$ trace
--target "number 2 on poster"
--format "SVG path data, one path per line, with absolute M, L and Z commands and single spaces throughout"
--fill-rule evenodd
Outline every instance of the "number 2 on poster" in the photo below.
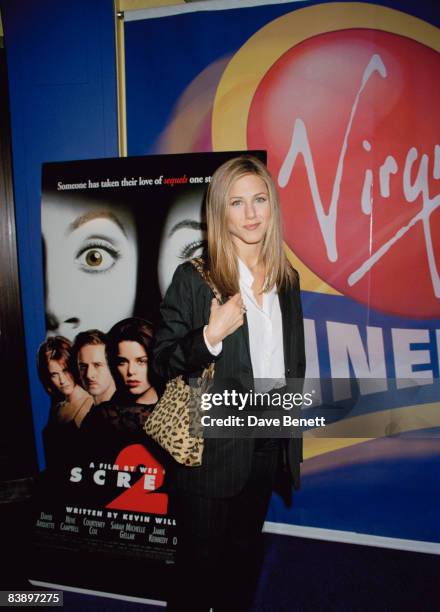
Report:
M 166 514 L 168 507 L 168 495 L 164 493 L 154 493 L 156 489 L 162 486 L 164 479 L 164 470 L 160 463 L 151 455 L 145 447 L 139 444 L 135 444 L 126 447 L 120 452 L 116 458 L 115 463 L 120 466 L 125 465 L 133 469 L 140 469 L 141 473 L 141 477 L 128 489 L 105 506 L 109 508 L 156 514 Z

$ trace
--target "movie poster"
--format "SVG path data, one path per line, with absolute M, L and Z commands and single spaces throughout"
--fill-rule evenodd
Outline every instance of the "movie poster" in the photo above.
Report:
M 36 497 L 34 530 L 39 560 L 35 565 L 44 580 L 114 591 L 118 586 L 108 577 L 118 575 L 127 592 L 162 599 L 167 567 L 173 565 L 176 543 L 176 524 L 169 503 L 169 458 L 142 430 L 166 383 L 155 376 L 151 353 L 161 300 L 180 262 L 202 253 L 206 240 L 203 207 L 204 195 L 214 170 L 237 152 L 139 157 L 44 164 L 42 180 L 42 222 L 47 334 L 40 347 L 37 362 L 40 379 L 50 399 L 50 409 L 42 435 L 47 469 L 41 475 Z M 139 559 L 146 560 L 150 581 L 135 580 Z M 122 572 L 116 572 L 115 559 L 124 563 Z

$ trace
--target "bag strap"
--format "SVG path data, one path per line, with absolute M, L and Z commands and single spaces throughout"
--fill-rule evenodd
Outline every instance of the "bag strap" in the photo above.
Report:
M 211 279 L 209 273 L 204 266 L 204 260 L 201 258 L 194 258 L 190 260 L 193 265 L 210 288 L 220 305 L 223 301 L 221 295 L 217 288 Z

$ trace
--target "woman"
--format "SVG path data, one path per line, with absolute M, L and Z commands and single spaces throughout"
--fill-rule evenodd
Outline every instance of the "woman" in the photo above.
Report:
M 78 431 L 85 417 L 93 404 L 92 397 L 75 381 L 72 364 L 72 346 L 69 340 L 61 336 L 49 337 L 39 348 L 38 355 L 38 370 L 41 382 L 52 399 L 52 407 L 47 425 L 43 433 L 48 467 L 62 467 L 70 464 L 78 452 Z
M 195 379 L 210 362 L 215 361 L 215 385 L 221 389 L 222 381 L 238 389 L 291 387 L 289 379 L 303 378 L 305 370 L 303 323 L 298 280 L 283 251 L 278 194 L 273 180 L 265 166 L 256 158 L 245 156 L 226 161 L 214 174 L 207 193 L 207 227 L 208 245 L 205 266 L 224 299 L 221 305 L 213 298 L 212 292 L 191 263 L 187 262 L 178 267 L 161 306 L 162 322 L 156 337 L 154 366 L 166 380 L 181 374 Z M 169 603 L 171 609 L 209 610 L 209 608 L 245 611 L 249 607 L 258 572 L 260 534 L 276 475 L 279 458 L 290 485 L 299 486 L 299 464 L 301 460 L 301 439 L 230 439 L 205 439 L 202 465 L 196 468 L 174 464 L 174 501 L 180 535 L 177 555 L 178 585 Z
M 156 377 L 149 367 L 151 359 L 151 348 L 153 337 L 153 330 L 151 324 L 143 319 L 135 318 L 130 318 L 119 322 L 109 331 L 107 350 L 110 368 L 116 383 L 117 389 L 116 403 L 120 406 L 130 406 L 133 413 L 133 407 L 138 407 L 138 413 L 143 415 L 139 424 L 141 429 L 147 417 L 158 400 L 158 396 L 155 383 Z

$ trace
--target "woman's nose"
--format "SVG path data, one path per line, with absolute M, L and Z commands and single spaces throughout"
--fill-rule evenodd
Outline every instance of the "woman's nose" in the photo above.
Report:
M 49 331 L 54 332 L 58 330 L 59 326 L 59 322 L 56 316 L 52 313 L 47 312 L 46 315 L 46 330 Z
M 254 204 L 251 202 L 247 202 L 245 205 L 245 215 L 247 219 L 251 219 L 255 218 L 256 214 L 256 212 Z
M 128 374 L 130 375 L 134 375 L 136 369 L 135 364 L 131 363 L 129 363 L 128 366 Z
M 46 312 L 46 330 L 50 336 L 56 334 L 65 336 L 72 341 L 77 329 L 80 325 L 80 319 L 76 317 L 64 318 L 60 317 L 51 312 Z

